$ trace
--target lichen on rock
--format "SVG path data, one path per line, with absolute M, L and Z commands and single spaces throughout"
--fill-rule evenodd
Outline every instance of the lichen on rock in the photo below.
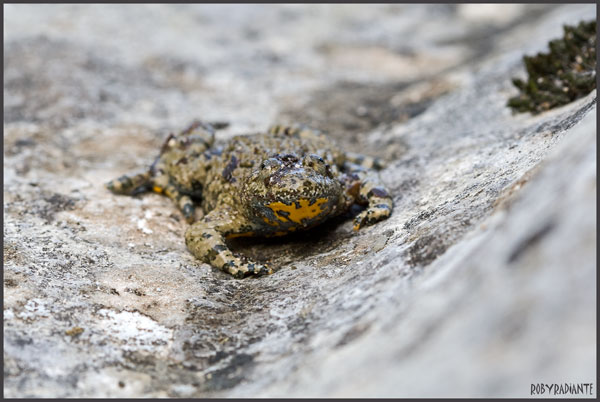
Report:
M 550 52 L 546 53 L 539 53 L 535 56 L 527 56 L 523 57 L 528 76 L 526 81 L 519 78 L 513 78 L 513 84 L 520 90 L 520 94 L 509 99 L 508 106 L 519 112 L 530 112 L 536 114 L 569 103 L 590 93 L 596 86 L 596 21 L 582 21 L 577 26 L 563 25 L 564 33 L 562 38 L 549 41 Z

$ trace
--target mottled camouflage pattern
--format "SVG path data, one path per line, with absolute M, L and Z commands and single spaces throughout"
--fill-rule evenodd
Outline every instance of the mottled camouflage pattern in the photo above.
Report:
M 214 147 L 214 129 L 208 123 L 196 122 L 178 135 L 169 135 L 159 156 L 147 172 L 118 178 L 106 184 L 115 193 L 133 195 L 147 190 L 164 194 L 173 200 L 191 225 L 185 235 L 187 246 L 196 257 L 239 278 L 253 274 L 271 274 L 272 269 L 264 265 L 248 261 L 245 257 L 233 254 L 226 244 L 225 239 L 244 236 L 279 236 L 312 227 L 346 211 L 355 203 L 367 206 L 355 219 L 354 230 L 391 216 L 392 199 L 381 184 L 375 168 L 381 168 L 379 160 L 359 155 L 342 152 L 321 133 L 301 126 L 294 127 L 274 126 L 267 133 L 234 137 L 221 148 Z M 199 204 L 206 214 L 201 220 L 194 222 L 194 206 Z

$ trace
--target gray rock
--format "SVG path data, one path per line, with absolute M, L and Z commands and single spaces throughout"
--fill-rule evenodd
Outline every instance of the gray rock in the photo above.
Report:
M 5 5 L 4 136 L 4 397 L 202 397 L 206 396 L 529 397 L 532 383 L 594 383 L 596 376 L 596 92 L 568 105 L 537 116 L 512 114 L 504 104 L 515 92 L 509 78 L 524 74 L 521 55 L 545 50 L 547 41 L 561 35 L 561 25 L 592 17 L 596 6 L 482 5 L 282 5 L 160 5 Z M 152 194 L 134 198 L 112 195 L 102 186 L 107 180 L 150 163 L 168 132 L 180 129 L 195 118 L 231 123 L 219 133 L 221 139 L 262 129 L 275 122 L 302 121 L 329 132 L 344 148 L 383 157 L 388 165 L 381 175 L 396 200 L 392 218 L 354 234 L 349 220 L 340 219 L 310 233 L 288 239 L 239 241 L 238 250 L 280 268 L 273 276 L 238 281 L 192 258 L 182 241 L 186 225 L 168 199 Z

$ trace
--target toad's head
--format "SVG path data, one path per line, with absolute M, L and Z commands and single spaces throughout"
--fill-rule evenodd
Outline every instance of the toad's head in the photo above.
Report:
M 331 168 L 319 155 L 311 154 L 300 157 L 292 153 L 275 154 L 263 161 L 252 173 L 248 181 L 243 185 L 242 196 L 249 219 L 255 223 L 279 233 L 311 227 L 336 214 L 338 202 L 343 192 L 343 185 L 335 178 Z

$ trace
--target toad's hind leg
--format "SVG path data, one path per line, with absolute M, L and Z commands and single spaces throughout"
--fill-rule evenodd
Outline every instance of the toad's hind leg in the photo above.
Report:
M 132 195 L 138 194 L 150 190 L 152 185 L 152 177 L 151 172 L 148 171 L 129 176 L 125 175 L 119 177 L 106 183 L 106 187 L 111 191 L 117 194 Z
M 151 191 L 168 196 L 176 205 L 181 211 L 188 223 L 193 223 L 194 219 L 194 205 L 192 199 L 187 195 L 180 192 L 169 180 L 167 175 L 154 176 L 150 170 L 145 172 L 137 174 L 131 176 L 125 175 L 106 183 L 106 187 L 115 194 L 129 195 L 133 196 L 144 192 Z
M 349 162 L 345 162 L 344 169 L 347 174 L 359 183 L 359 187 L 358 192 L 355 196 L 356 202 L 363 205 L 367 205 L 367 208 L 358 215 L 354 221 L 354 230 L 357 230 L 364 226 L 373 224 L 390 216 L 393 208 L 393 202 L 392 198 L 382 184 L 378 173 L 374 170 L 365 168 Z
M 253 275 L 272 274 L 272 269 L 264 265 L 253 262 L 234 254 L 228 247 L 225 242 L 225 236 L 238 235 L 252 235 L 251 228 L 238 226 L 235 222 L 235 213 L 229 209 L 213 210 L 201 220 L 190 226 L 187 230 L 185 236 L 187 246 L 194 256 L 203 261 L 232 275 L 237 278 L 242 278 L 246 276 Z
M 152 191 L 157 193 L 166 195 L 178 208 L 184 216 L 188 223 L 193 223 L 195 219 L 195 209 L 193 201 L 190 196 L 179 191 L 172 183 L 169 182 L 165 175 L 166 180 L 159 180 L 163 177 L 156 178 L 153 182 Z M 161 181 L 167 181 L 167 183 L 162 185 Z

